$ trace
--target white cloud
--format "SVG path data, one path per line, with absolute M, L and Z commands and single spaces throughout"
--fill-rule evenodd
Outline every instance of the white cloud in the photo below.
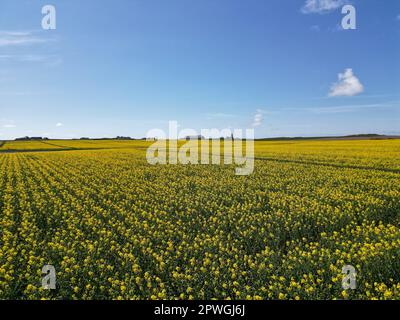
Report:
M 257 109 L 256 114 L 255 113 L 252 125 L 254 128 L 260 126 L 262 124 L 263 120 L 263 110 L 259 109 Z
M 331 90 L 329 94 L 330 97 L 341 96 L 354 96 L 363 92 L 364 91 L 364 87 L 361 83 L 359 79 L 353 74 L 353 71 L 350 67 L 343 72 L 338 74 L 338 79 L 339 81 L 335 83 L 331 86 Z
M 306 2 L 303 7 L 302 6 L 301 12 L 305 14 L 317 13 L 321 14 L 330 12 L 335 10 L 347 3 L 349 2 L 345 0 L 306 0 Z
M 2 126 L 5 128 L 14 128 L 17 126 L 13 124 L 6 124 Z
M 14 46 L 19 45 L 26 45 L 42 43 L 49 41 L 49 40 L 44 38 L 38 37 L 33 35 L 32 32 L 24 32 L 4 31 L 0 31 L 0 47 Z
M 60 127 L 64 126 L 64 124 L 59 122 L 59 123 L 56 124 L 56 127 Z

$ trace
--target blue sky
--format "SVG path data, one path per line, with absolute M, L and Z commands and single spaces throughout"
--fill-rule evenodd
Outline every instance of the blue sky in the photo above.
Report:
M 10 139 L 21 136 L 48 136 L 53 138 L 104 137 L 123 135 L 142 137 L 152 128 L 166 129 L 169 120 L 177 120 L 182 128 L 255 128 L 257 137 L 338 135 L 360 133 L 400 134 L 400 1 L 394 0 L 286 0 L 113 0 L 96 1 L 60 0 L 45 1 L 33 0 L 0 0 L 0 139 Z M 341 30 L 342 6 L 350 1 L 357 10 L 357 30 Z M 41 30 L 42 6 L 52 4 L 56 7 L 57 30 Z

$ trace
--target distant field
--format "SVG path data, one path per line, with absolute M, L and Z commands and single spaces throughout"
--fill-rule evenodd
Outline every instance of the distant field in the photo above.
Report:
M 0 273 L 0 299 L 46 298 L 91 299 L 212 299 L 400 299 L 400 140 L 320 141 L 260 141 L 255 144 L 255 170 L 251 176 L 234 176 L 233 165 L 149 165 L 144 157 L 149 141 L 84 141 L 48 140 L 50 141 L 7 142 L 0 147 Z M 41 269 L 44 264 L 54 265 L 57 272 L 57 290 L 49 292 L 40 288 Z M 357 289 L 344 291 L 341 286 L 343 265 L 353 265 L 357 271 Z M 28 152 L 51 150 L 59 152 Z
M 395 170 L 400 170 L 400 140 L 357 140 L 317 141 L 305 141 L 283 142 L 278 141 L 270 142 L 256 142 L 256 156 L 262 158 L 281 159 L 292 160 L 301 163 L 315 162 L 316 164 L 323 163 L 337 166 L 340 165 L 349 167 L 354 166 L 359 167 Z
M 400 140 L 395 139 L 389 140 L 339 140 L 335 141 L 325 140 L 305 140 L 283 141 L 255 141 L 255 155 L 258 159 L 294 161 L 300 163 L 306 163 L 312 161 L 319 163 L 333 164 L 335 165 L 371 167 L 392 170 L 400 170 L 400 161 L 396 161 L 400 153 Z M 140 140 L 47 140 L 42 141 L 11 141 L 0 143 L 0 153 L 3 151 L 48 151 L 104 149 L 146 149 L 152 142 Z M 178 146 L 187 142 L 179 141 Z
M 6 141 L 2 147 L 0 142 L 0 152 L 5 150 L 10 151 L 42 151 L 55 150 L 55 151 L 75 149 L 95 149 L 118 148 L 123 148 L 135 146 L 144 142 L 142 141 L 126 140 L 117 141 L 119 140 L 39 140 L 37 141 Z

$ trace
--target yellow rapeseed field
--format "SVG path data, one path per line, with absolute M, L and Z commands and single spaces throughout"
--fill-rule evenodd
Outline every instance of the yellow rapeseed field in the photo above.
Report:
M 288 141 L 256 142 L 256 157 L 254 173 L 249 176 L 234 176 L 233 165 L 149 165 L 145 157 L 148 141 L 52 141 L 8 142 L 0 146 L 0 299 L 7 299 L 339 299 L 400 299 L 400 140 L 332 141 Z M 54 265 L 56 272 L 57 290 L 41 289 L 42 267 L 47 264 Z M 353 265 L 357 272 L 357 289 L 349 290 L 342 289 L 343 265 Z

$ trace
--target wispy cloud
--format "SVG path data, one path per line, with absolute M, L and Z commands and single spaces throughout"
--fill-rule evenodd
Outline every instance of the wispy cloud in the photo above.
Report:
M 315 13 L 322 14 L 331 12 L 335 10 L 349 2 L 350 1 L 342 0 L 306 0 L 305 4 L 304 5 L 301 10 L 302 13 L 306 14 L 310 14 Z
M 396 18 L 396 20 L 400 21 L 400 14 L 398 14 Z
M 253 128 L 257 127 L 261 125 L 263 121 L 263 115 L 264 111 L 261 109 L 257 109 L 253 119 L 252 126 Z
M 14 120 L 4 119 L 0 119 L 0 126 L 7 129 L 11 128 L 15 128 L 16 126 Z
M 331 88 L 329 95 L 330 97 L 343 96 L 354 96 L 363 92 L 364 91 L 364 87 L 361 83 L 359 79 L 353 74 L 353 71 L 350 67 L 343 72 L 338 74 L 338 82 L 334 83 Z
M 230 118 L 234 118 L 238 116 L 234 114 L 224 113 L 206 113 L 207 119 L 219 119 Z
M 44 43 L 50 41 L 51 41 L 51 39 L 40 37 L 34 34 L 34 32 L 28 31 L 24 32 L 14 31 L 0 31 L 0 47 L 2 47 L 28 45 Z
M 26 62 L 42 62 L 50 60 L 48 59 L 56 58 L 56 56 L 42 55 L 35 55 L 29 54 L 27 55 L 0 55 L 0 61 L 5 60 L 9 61 Z
M 339 106 L 323 107 L 309 108 L 305 108 L 304 110 L 309 112 L 321 114 L 324 113 L 343 113 L 356 112 L 368 110 L 372 109 L 376 109 L 393 108 L 400 107 L 400 103 L 398 102 L 391 102 L 389 103 L 366 104 L 360 105 L 349 105 Z
M 58 66 L 58 65 L 62 64 L 63 60 L 60 56 L 54 55 L 39 55 L 27 54 L 25 55 L 0 55 L 0 64 L 1 62 L 10 63 L 36 63 L 47 66 L 52 67 Z
M 0 36 L 20 37 L 24 36 L 28 36 L 33 32 L 31 31 L 8 31 L 0 30 Z
M 56 124 L 56 127 L 60 127 L 64 126 L 64 124 L 60 122 Z
M 6 92 L 0 92 L 0 96 L 25 96 L 34 94 L 32 92 L 24 91 L 10 91 Z

